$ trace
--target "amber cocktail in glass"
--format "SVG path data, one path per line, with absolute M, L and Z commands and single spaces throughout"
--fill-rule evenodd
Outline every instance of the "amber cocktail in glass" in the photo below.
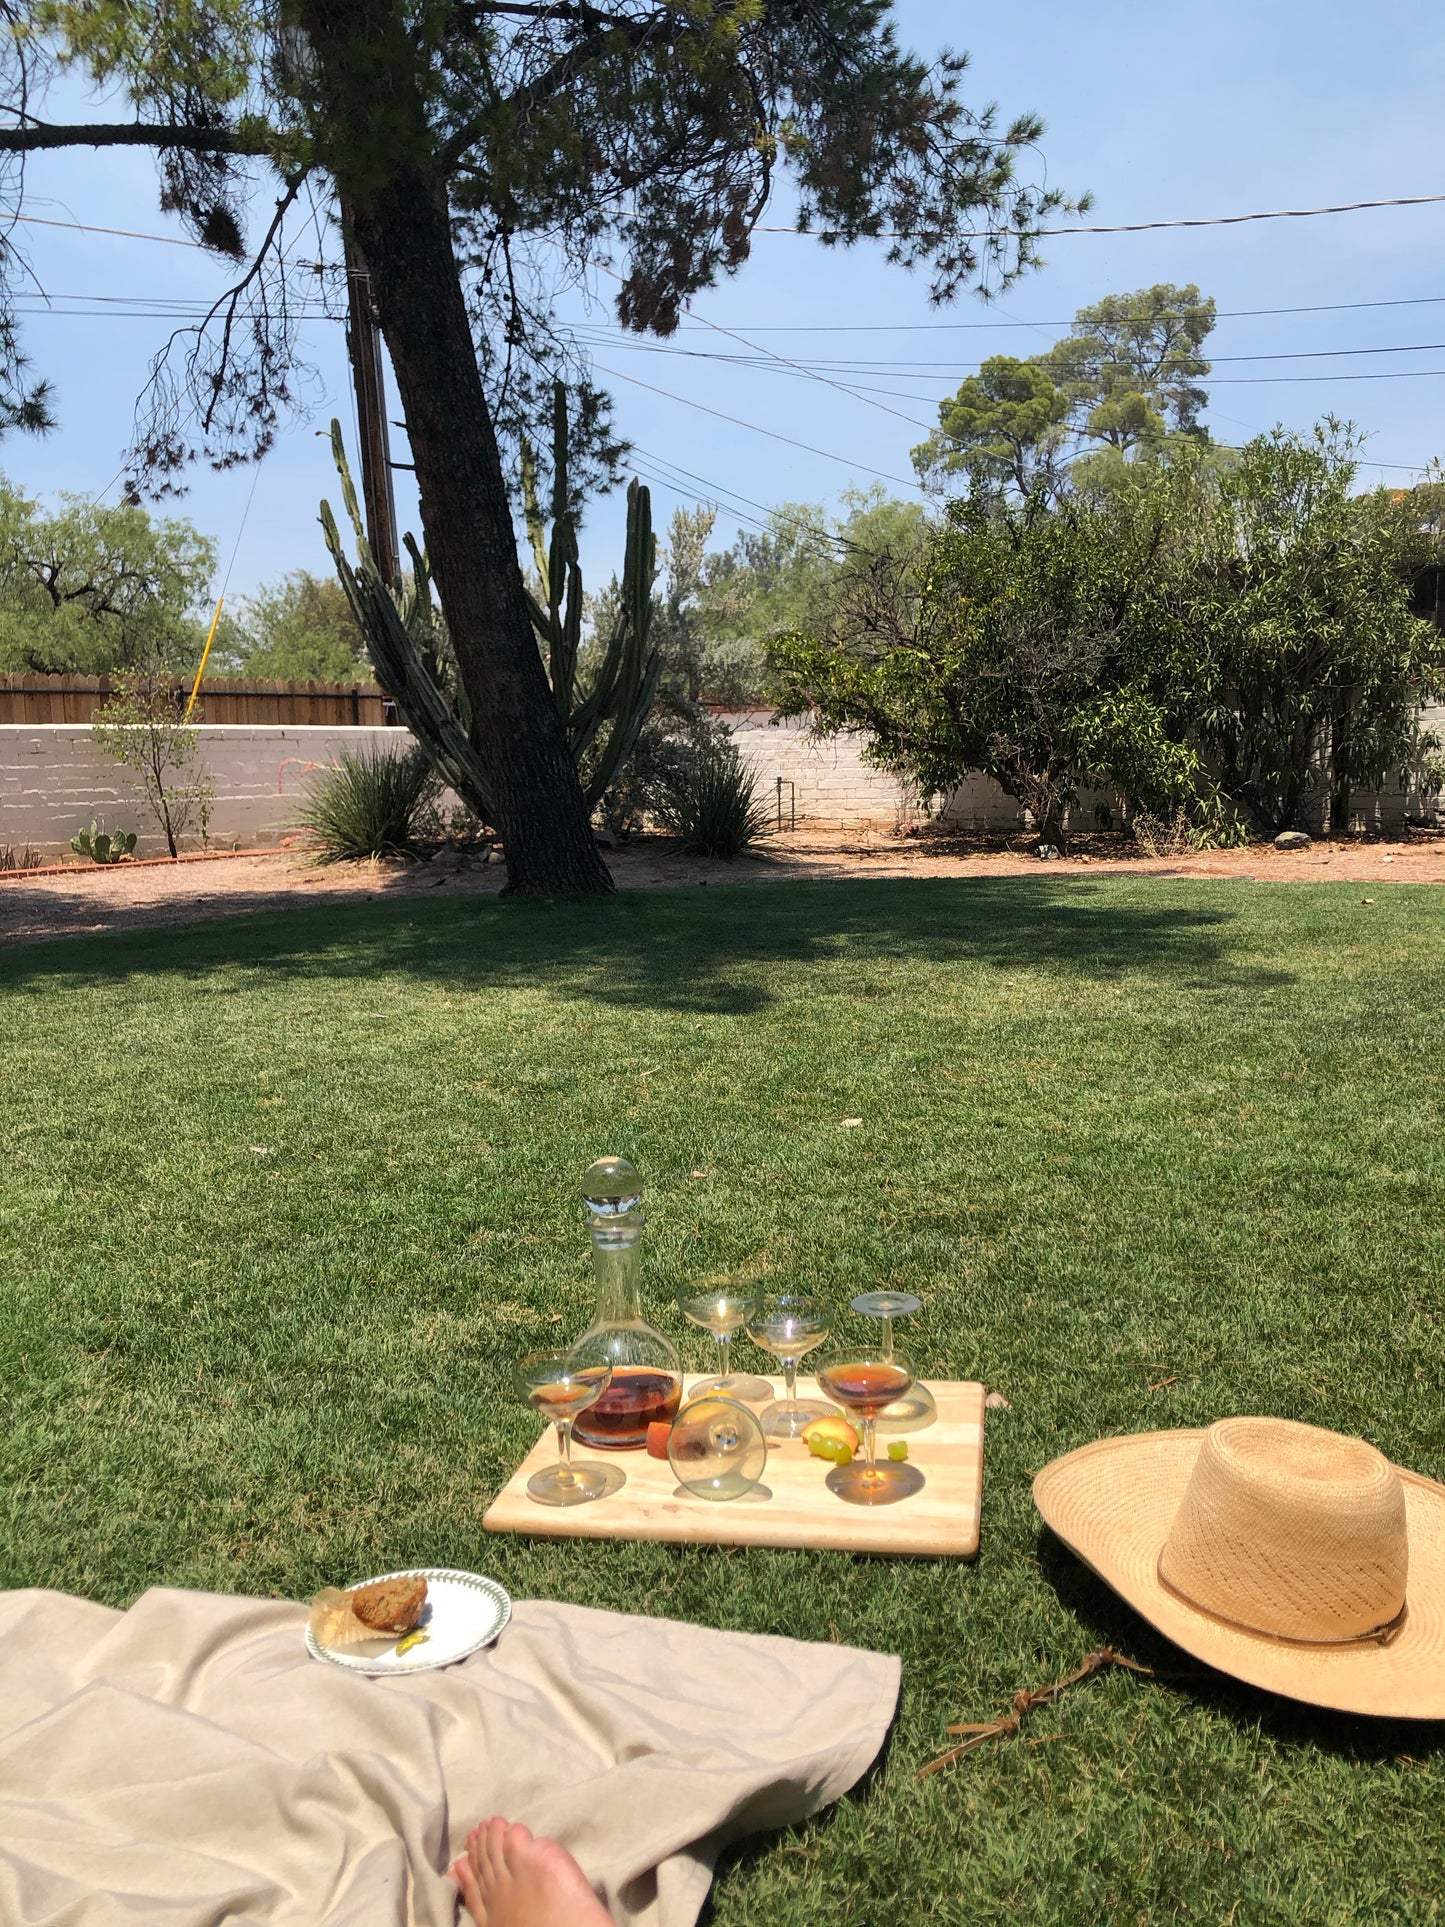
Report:
M 579 1367 L 567 1352 L 553 1351 L 528 1355 L 518 1360 L 513 1372 L 518 1390 L 532 1408 L 556 1427 L 559 1455 L 557 1464 L 531 1476 L 526 1489 L 535 1502 L 556 1506 L 572 1506 L 605 1497 L 619 1489 L 625 1479 L 612 1467 L 574 1463 L 571 1456 L 572 1429 L 577 1415 L 595 1405 L 611 1383 L 612 1373 L 606 1364 Z
M 880 1465 L 876 1459 L 876 1420 L 882 1411 L 909 1390 L 914 1378 L 913 1368 L 900 1352 L 860 1347 L 836 1353 L 817 1368 L 819 1388 L 859 1422 L 864 1458 L 834 1467 L 825 1480 L 830 1490 L 846 1502 L 862 1505 L 892 1504 L 915 1494 L 926 1482 L 913 1464 L 886 1462 Z

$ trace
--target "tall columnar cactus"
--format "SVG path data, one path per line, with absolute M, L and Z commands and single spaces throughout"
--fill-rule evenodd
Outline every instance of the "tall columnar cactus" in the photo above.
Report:
M 584 595 L 578 555 L 576 516 L 569 499 L 566 393 L 559 382 L 554 389 L 552 535 L 546 543 L 530 451 L 524 449 L 523 473 L 526 520 L 545 602 L 527 588 L 528 607 L 588 806 L 595 806 L 620 771 L 647 719 L 662 665 L 649 644 L 656 556 L 648 490 L 635 480 L 630 484 L 620 610 L 597 666 L 579 671 Z M 343 497 L 357 540 L 357 561 L 347 558 L 330 504 L 321 502 L 322 528 L 378 679 L 440 776 L 484 820 L 491 820 L 485 772 L 475 746 L 472 718 L 441 613 L 434 600 L 426 557 L 409 534 L 404 542 L 412 564 L 411 577 L 382 581 L 367 540 L 338 422 L 332 421 L 331 440 Z

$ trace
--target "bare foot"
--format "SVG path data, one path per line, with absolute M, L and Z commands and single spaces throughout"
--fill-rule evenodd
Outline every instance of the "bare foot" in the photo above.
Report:
M 534 1838 L 527 1826 L 496 1817 L 476 1827 L 468 1837 L 466 1854 L 450 1868 L 468 1913 L 478 1927 L 611 1927 L 610 1917 L 597 1898 L 574 1858 L 556 1842 Z

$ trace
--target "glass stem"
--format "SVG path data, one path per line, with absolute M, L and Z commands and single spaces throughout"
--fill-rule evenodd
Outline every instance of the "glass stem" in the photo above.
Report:
M 893 1353 L 893 1343 L 892 1316 L 888 1313 L 884 1313 L 882 1320 L 882 1354 L 885 1360 L 891 1360 Z
M 571 1461 L 571 1443 L 573 1422 L 570 1418 L 556 1421 L 559 1452 L 559 1484 L 570 1485 L 576 1482 Z
M 732 1335 L 730 1332 L 714 1333 L 718 1348 L 719 1368 L 719 1376 L 725 1380 L 730 1376 L 730 1347 Z
M 875 1420 L 872 1416 L 860 1416 L 860 1422 L 865 1459 L 865 1477 L 870 1480 L 877 1478 Z
M 796 1403 L 796 1382 L 798 1362 L 797 1357 L 782 1359 L 785 1381 L 785 1403 L 791 1405 Z

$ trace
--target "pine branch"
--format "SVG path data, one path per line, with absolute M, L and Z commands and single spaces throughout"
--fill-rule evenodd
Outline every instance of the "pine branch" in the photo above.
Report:
M 257 134 L 241 135 L 235 128 L 135 123 L 58 125 L 38 123 L 0 129 L 0 153 L 24 153 L 38 150 L 77 147 L 143 147 L 161 150 L 184 149 L 197 152 L 222 153 L 261 157 L 272 152 L 267 138 Z

